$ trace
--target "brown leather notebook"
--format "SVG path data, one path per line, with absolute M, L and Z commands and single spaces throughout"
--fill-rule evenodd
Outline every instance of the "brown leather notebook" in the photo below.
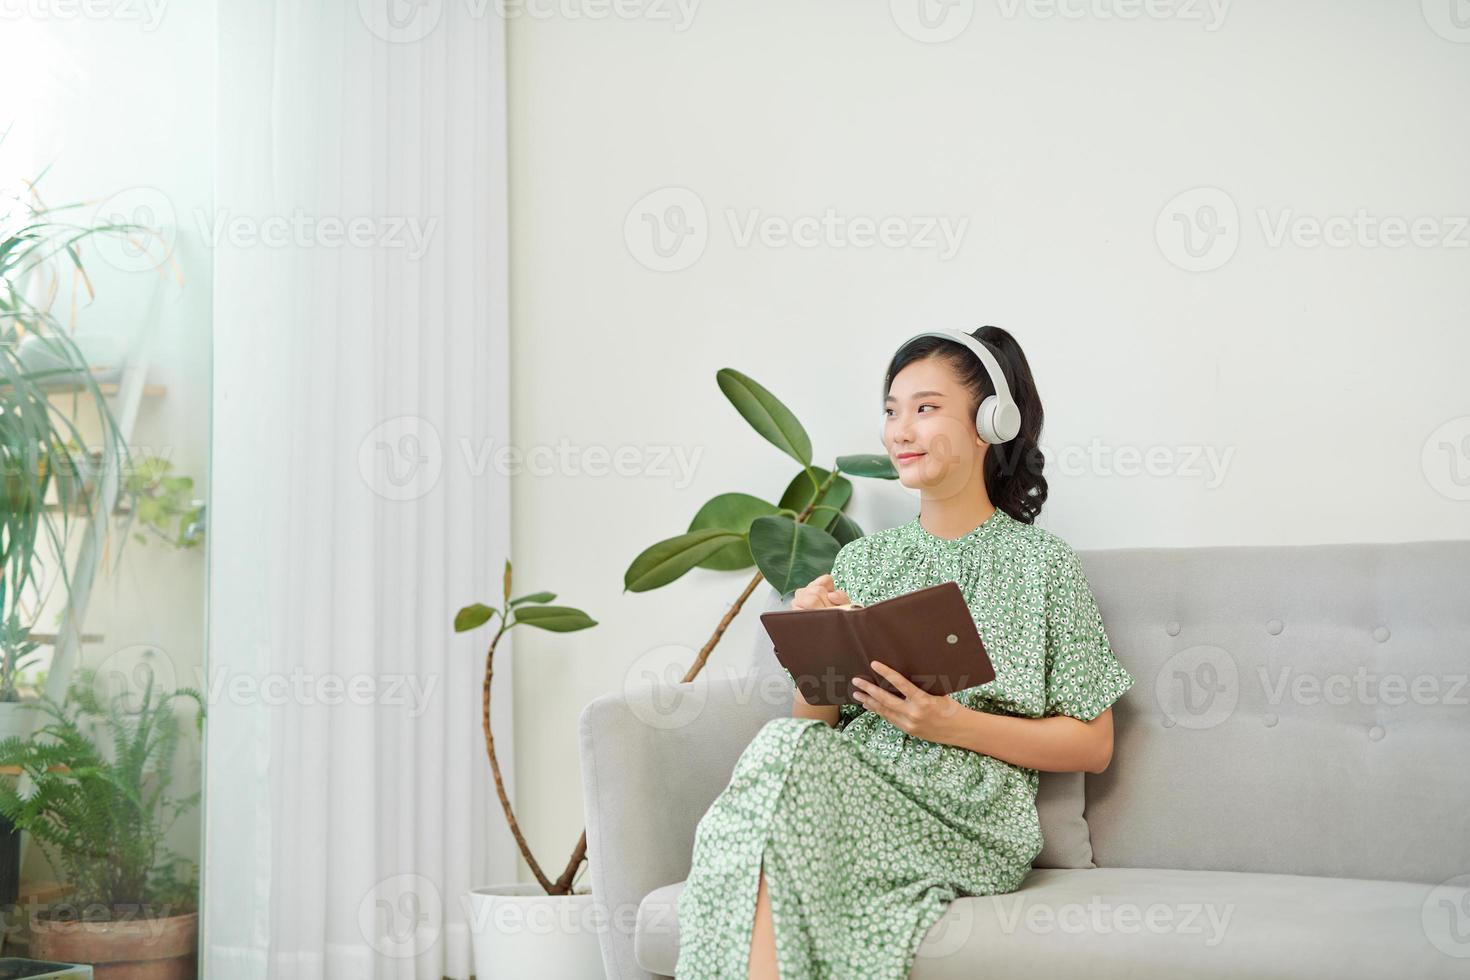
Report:
M 928 694 L 947 694 L 990 682 L 996 675 L 959 585 L 951 580 L 875 603 L 818 609 L 787 609 L 761 613 L 761 621 L 772 640 L 777 660 L 793 675 L 799 691 L 810 705 L 829 706 L 855 702 L 852 678 L 861 677 L 891 693 L 900 694 L 895 687 L 868 665 L 874 659 L 895 669 Z

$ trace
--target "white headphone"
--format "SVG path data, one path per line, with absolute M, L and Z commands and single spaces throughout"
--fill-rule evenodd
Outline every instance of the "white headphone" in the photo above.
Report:
M 983 399 L 976 412 L 975 423 L 977 431 L 986 443 L 993 445 L 1008 442 L 1018 434 L 1021 426 L 1021 413 L 1011 396 L 1006 379 L 998 361 L 989 348 L 971 335 L 955 330 L 941 328 L 917 333 L 899 345 L 898 352 L 915 340 L 927 336 L 951 340 L 970 349 L 982 363 L 996 393 Z M 887 373 L 884 380 L 884 392 L 886 396 L 893 375 Z M 886 416 L 881 432 L 886 437 Z

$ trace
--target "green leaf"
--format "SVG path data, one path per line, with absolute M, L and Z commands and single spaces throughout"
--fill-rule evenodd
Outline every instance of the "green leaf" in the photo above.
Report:
M 810 465 L 812 456 L 811 441 L 804 428 L 786 406 L 765 388 L 744 374 L 732 368 L 723 368 L 716 372 L 717 383 L 727 398 L 747 421 L 761 436 L 805 466 Z
M 456 632 L 465 632 L 479 627 L 489 621 L 491 617 L 500 611 L 481 603 L 474 603 L 460 609 L 455 617 L 454 628 Z
M 784 595 L 809 583 L 820 575 L 830 572 L 840 544 L 831 534 L 810 524 L 800 524 L 786 517 L 761 517 L 752 524 L 749 540 L 756 563 L 765 578 Z
M 512 608 L 522 603 L 532 602 L 535 603 L 544 603 L 549 602 L 556 598 L 556 594 L 549 592 L 544 591 L 530 594 L 511 600 L 510 605 Z
M 863 537 L 864 533 L 860 527 L 844 514 L 840 514 L 827 530 L 839 543 L 844 545 L 855 539 Z
M 768 502 L 749 494 L 733 492 L 719 495 L 706 502 L 695 515 L 688 528 L 690 532 L 714 528 L 739 534 L 741 539 L 728 544 L 699 563 L 698 567 L 714 570 L 736 570 L 752 567 L 754 560 L 745 537 L 748 533 L 751 522 L 758 517 L 776 514 L 779 509 Z
M 839 470 L 854 476 L 887 479 L 897 479 L 898 475 L 889 456 L 881 454 L 857 454 L 839 456 L 836 462 Z
M 779 506 L 800 513 L 811 502 L 817 486 L 826 480 L 831 471 L 813 465 L 810 470 L 817 480 L 816 486 L 806 471 L 799 472 L 790 483 L 781 497 Z M 839 475 L 822 495 L 818 503 L 841 511 L 850 500 L 853 489 L 852 482 Z M 834 514 L 813 515 L 809 522 L 815 526 L 829 528 L 835 519 Z
M 555 632 L 570 632 L 585 629 L 597 625 L 586 613 L 576 608 L 565 606 L 549 606 L 531 605 L 517 611 L 514 625 L 524 625 Z
M 636 557 L 625 572 L 625 591 L 643 592 L 658 588 L 677 579 L 711 555 L 735 541 L 741 540 L 741 536 L 727 531 L 712 528 L 684 534 L 658 542 L 646 549 Z

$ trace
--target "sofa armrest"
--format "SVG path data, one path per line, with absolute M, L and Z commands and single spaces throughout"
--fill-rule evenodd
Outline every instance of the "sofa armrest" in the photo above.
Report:
M 785 671 L 758 671 L 734 677 L 695 680 L 689 683 L 646 685 L 599 697 L 585 706 L 580 716 L 580 761 L 586 817 L 587 849 L 593 899 L 599 911 L 600 942 L 608 977 L 618 980 L 646 980 L 654 976 L 637 964 L 634 953 L 635 924 L 640 901 L 655 888 L 684 880 L 688 875 L 696 825 L 717 795 L 725 789 L 738 758 L 763 725 L 773 718 L 790 716 L 795 687 Z

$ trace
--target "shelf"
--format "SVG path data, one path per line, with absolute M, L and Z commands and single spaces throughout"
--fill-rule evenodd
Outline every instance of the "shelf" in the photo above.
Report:
M 54 645 L 58 638 L 58 634 L 52 633 L 31 632 L 28 638 L 44 645 Z M 84 633 L 79 638 L 80 642 L 87 643 L 101 643 L 105 638 L 102 634 Z
M 79 393 L 87 390 L 84 386 L 78 383 L 66 383 L 58 385 L 44 385 L 48 395 Z M 164 397 L 167 393 L 167 386 L 160 384 L 145 384 L 142 390 L 142 394 L 147 397 Z M 119 384 L 115 382 L 101 382 L 96 385 L 103 395 L 116 395 L 119 390 Z

